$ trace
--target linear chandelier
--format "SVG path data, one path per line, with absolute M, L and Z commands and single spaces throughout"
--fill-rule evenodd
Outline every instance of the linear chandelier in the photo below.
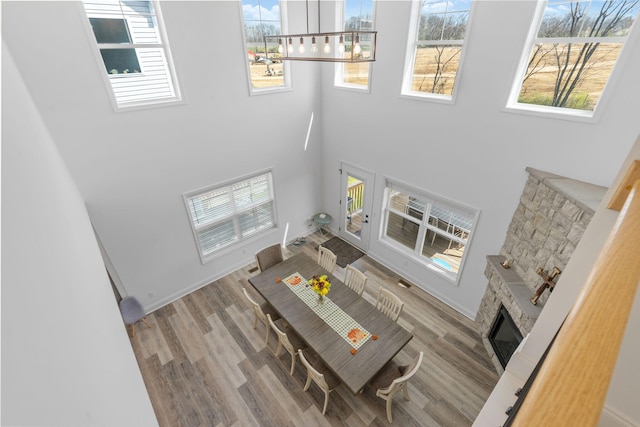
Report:
M 376 58 L 377 31 L 362 31 L 320 32 L 320 0 L 318 0 L 318 33 L 309 33 L 309 23 L 308 0 L 306 1 L 307 33 L 298 34 L 264 35 L 266 57 L 270 59 L 333 62 L 355 63 L 360 62 L 374 62 Z M 269 57 L 269 46 L 273 49 L 277 46 L 277 54 L 273 53 L 274 56 Z

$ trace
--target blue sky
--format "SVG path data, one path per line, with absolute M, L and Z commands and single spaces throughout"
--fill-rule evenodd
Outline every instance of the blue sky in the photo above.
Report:
M 259 20 L 261 15 L 262 20 L 274 20 L 279 21 L 280 17 L 279 0 L 242 0 L 244 16 L 246 20 Z

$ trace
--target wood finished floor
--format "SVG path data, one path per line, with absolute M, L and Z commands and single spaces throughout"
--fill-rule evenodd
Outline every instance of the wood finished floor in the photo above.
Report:
M 243 286 L 259 301 L 259 296 L 246 279 L 258 273 L 249 265 L 186 296 L 150 314 L 147 318 L 152 328 L 139 324 L 131 341 L 157 418 L 161 427 L 230 426 L 369 426 L 388 425 L 384 401 L 369 390 L 354 396 L 342 385 L 332 392 L 325 417 L 321 413 L 324 395 L 314 384 L 307 393 L 302 391 L 306 378 L 303 366 L 297 360 L 294 376 L 289 375 L 290 355 L 283 351 L 278 359 L 274 356 L 277 340 L 273 331 L 266 347 L 264 343 L 264 326 L 259 322 L 256 330 L 252 328 L 253 314 L 242 293 Z M 408 363 L 420 350 L 425 352 L 422 367 L 409 383 L 410 402 L 398 394 L 393 403 L 393 426 L 470 426 L 499 378 L 480 339 L 473 322 L 415 286 L 408 288 L 398 286 L 399 276 L 364 255 L 353 264 L 370 277 L 363 297 L 373 303 L 379 286 L 389 288 L 406 303 L 398 322 L 415 336 L 395 358 L 398 363 Z M 290 246 L 284 250 L 285 258 L 301 251 L 316 256 L 313 246 L 331 237 L 313 233 L 302 247 Z M 336 276 L 343 277 L 344 269 L 336 267 Z

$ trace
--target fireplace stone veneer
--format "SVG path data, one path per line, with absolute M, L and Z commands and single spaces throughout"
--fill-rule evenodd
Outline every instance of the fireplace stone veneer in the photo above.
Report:
M 536 271 L 539 266 L 549 273 L 555 267 L 564 269 L 607 189 L 603 187 L 533 169 L 527 168 L 529 176 L 499 255 L 488 255 L 485 275 L 489 281 L 478 311 L 476 319 L 482 339 L 498 373 L 504 370 L 490 343 L 488 336 L 502 306 L 506 309 L 523 337 L 527 337 L 551 293 L 546 290 L 534 306 L 530 300 L 543 280 Z M 501 265 L 505 260 L 509 261 L 510 268 L 505 268 Z

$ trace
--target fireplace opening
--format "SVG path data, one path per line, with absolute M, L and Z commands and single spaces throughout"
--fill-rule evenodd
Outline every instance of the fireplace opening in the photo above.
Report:
M 502 367 L 505 368 L 509 360 L 522 340 L 522 335 L 508 312 L 502 304 L 488 336 L 489 341 L 495 352 L 497 357 L 500 362 Z

